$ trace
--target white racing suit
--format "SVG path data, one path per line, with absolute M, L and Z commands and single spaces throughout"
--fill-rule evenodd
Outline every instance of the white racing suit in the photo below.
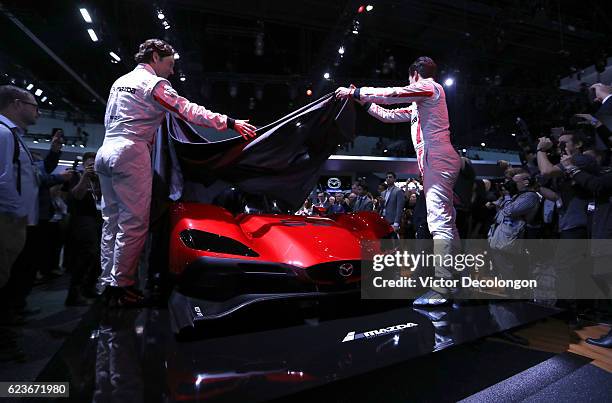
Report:
M 102 209 L 103 223 L 101 247 L 101 274 L 99 284 L 101 289 L 108 285 L 123 287 L 135 284 L 138 263 L 148 231 L 152 184 L 151 148 L 155 134 L 163 119 L 166 112 L 170 112 L 191 123 L 221 130 L 233 127 L 234 120 L 224 115 L 212 112 L 179 96 L 166 79 L 156 76 L 154 71 L 148 64 L 139 64 L 134 70 L 116 80 L 110 91 L 105 117 L 105 138 L 102 146 L 97 153 L 95 168 L 100 180 L 102 195 Z
M 455 223 L 456 214 L 453 204 L 454 188 L 461 166 L 461 160 L 450 141 L 449 121 L 444 89 L 430 77 L 404 87 L 377 88 L 365 87 L 355 89 L 354 98 L 373 103 L 367 110 L 370 114 L 386 122 L 404 122 L 411 121 L 411 133 L 419 168 L 423 176 L 423 183 L 426 201 L 428 227 L 434 239 L 434 253 L 451 253 L 459 238 Z M 436 277 L 452 278 L 450 268 L 436 266 Z M 386 109 L 375 104 L 411 103 L 408 108 Z M 442 292 L 448 291 L 442 289 L 436 290 Z

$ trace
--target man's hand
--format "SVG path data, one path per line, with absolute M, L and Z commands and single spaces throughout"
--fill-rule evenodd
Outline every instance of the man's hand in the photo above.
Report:
M 244 139 L 248 141 L 250 139 L 255 137 L 256 135 L 255 131 L 256 127 L 248 123 L 250 121 L 248 120 L 235 120 L 234 126 L 234 130 L 238 132 Z
M 51 151 L 56 153 L 61 151 L 62 147 L 62 143 L 63 137 L 61 133 L 61 131 L 57 131 L 55 135 L 53 137 L 51 141 Z
M 612 87 L 604 85 L 605 84 L 599 83 L 595 83 L 597 84 L 593 84 L 590 88 L 594 93 L 595 96 L 594 101 L 597 102 L 603 102 L 603 101 L 608 95 L 612 94 Z
M 351 97 L 353 92 L 354 92 L 355 88 L 353 85 L 352 88 L 342 87 L 337 88 L 335 92 L 335 94 L 336 98 L 343 99 Z
M 541 137 L 539 138 L 539 142 L 537 148 L 537 149 L 541 151 L 547 151 L 551 149 L 553 145 L 552 141 L 549 138 L 545 137 Z
M 72 178 L 74 174 L 72 170 L 66 170 L 62 172 L 58 175 L 63 179 L 61 180 L 65 183 L 69 182 Z
M 573 157 L 569 155 L 563 155 L 560 161 L 563 166 L 567 169 L 574 168 L 575 166 L 573 161 Z
M 578 124 L 588 124 L 593 126 L 597 128 L 598 127 L 602 125 L 602 123 L 591 115 L 589 114 L 576 114 L 573 116 L 586 120 L 583 122 L 578 122 Z
M 96 175 L 93 162 L 84 166 L 84 174 L 86 177 L 91 178 L 95 176 Z

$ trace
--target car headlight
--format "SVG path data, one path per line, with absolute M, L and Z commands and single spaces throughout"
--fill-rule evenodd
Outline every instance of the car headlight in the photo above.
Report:
M 239 241 L 224 236 L 194 229 L 187 229 L 180 232 L 179 236 L 183 243 L 189 248 L 203 251 L 251 257 L 259 257 L 259 254 Z

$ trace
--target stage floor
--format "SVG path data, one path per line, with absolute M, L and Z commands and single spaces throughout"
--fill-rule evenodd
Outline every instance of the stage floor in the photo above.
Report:
M 378 304 L 361 300 L 349 309 L 338 310 L 338 305 L 321 305 L 309 312 L 297 311 L 282 304 L 266 306 L 264 311 L 251 310 L 228 320 L 207 324 L 188 334 L 177 338 L 170 328 L 168 311 L 164 309 L 110 310 L 97 306 L 86 314 L 78 327 L 38 377 L 37 381 L 70 381 L 70 401 L 128 401 L 132 402 L 185 401 L 262 401 L 277 398 L 395 364 L 531 322 L 557 313 L 557 309 L 524 302 L 490 302 L 425 310 Z

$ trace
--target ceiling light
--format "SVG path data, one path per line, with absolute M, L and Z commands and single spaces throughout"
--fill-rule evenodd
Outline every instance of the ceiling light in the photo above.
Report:
M 369 12 L 373 10 L 374 7 L 371 5 L 367 5 L 365 9 Z
M 165 25 L 164 28 L 166 30 L 170 29 L 172 27 L 169 25 Z
M 313 93 L 311 89 L 309 89 L 306 91 L 306 95 L 308 96 L 312 96 Z
M 49 105 L 53 105 L 53 104 L 50 100 L 49 103 L 48 101 Z
M 365 7 L 366 6 L 363 5 L 359 6 L 359 7 L 357 11 L 358 13 L 362 13 L 365 9 Z
M 343 46 L 342 46 L 338 49 L 338 53 L 342 55 L 345 53 L 345 50 Z
M 158 16 L 158 19 L 162 20 L 166 17 L 165 16 L 162 11 L 158 11 L 157 18 Z
M 109 51 L 110 56 L 117 61 L 121 61 L 121 59 L 116 53 L 111 51 L 110 53 Z
M 487 144 L 483 142 L 479 145 L 481 145 L 481 147 L 485 147 L 486 145 Z
M 43 92 L 43 90 L 39 89 L 38 88 L 35 92 L 36 97 L 37 96 L 40 96 Z
M 180 59 L 180 56 L 178 52 L 177 51 L 174 55 L 174 59 L 176 60 Z
M 79 10 L 83 18 L 86 23 L 92 23 L 92 21 L 91 17 L 86 8 L 80 8 L 80 10 Z
M 323 77 L 328 80 L 330 79 L 330 73 L 326 72 L 327 73 L 324 73 Z
M 93 42 L 97 42 L 98 40 L 98 38 L 94 30 L 92 29 L 88 29 L 87 31 L 90 37 Z
M 447 78 L 444 82 L 444 85 L 447 87 L 453 86 L 454 82 L 453 78 L 449 78 L 451 77 Z
M 31 90 L 34 86 L 34 85 L 30 83 L 26 88 L 27 90 Z
M 185 82 L 186 81 L 186 77 L 183 75 L 181 75 L 179 79 L 181 82 Z
M 47 99 L 47 97 L 45 96 L 41 98 L 41 102 L 45 102 Z

